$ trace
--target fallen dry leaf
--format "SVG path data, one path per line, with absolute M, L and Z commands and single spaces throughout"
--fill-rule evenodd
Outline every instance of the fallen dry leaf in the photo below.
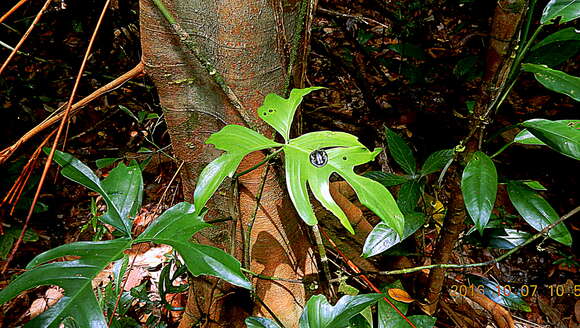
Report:
M 388 290 L 388 295 L 395 300 L 400 302 L 407 303 L 412 303 L 414 300 L 406 291 L 401 289 L 395 288 L 391 288 L 389 289 Z

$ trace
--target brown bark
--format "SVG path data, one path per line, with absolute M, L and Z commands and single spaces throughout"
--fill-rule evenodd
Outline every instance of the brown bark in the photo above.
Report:
M 291 40 L 299 4 L 295 1 L 283 1 L 281 6 L 275 1 L 255 1 L 233 0 L 214 1 L 200 0 L 176 0 L 164 2 L 179 23 L 195 40 L 201 50 L 213 63 L 248 111 L 253 115 L 267 93 L 275 92 L 282 95 L 285 76 L 283 49 L 278 49 L 281 40 Z M 170 135 L 175 155 L 186 162 L 182 178 L 186 200 L 192 198 L 195 180 L 204 166 L 218 155 L 217 151 L 204 143 L 207 138 L 226 124 L 241 124 L 241 118 L 220 89 L 176 37 L 150 0 L 141 0 L 141 36 L 145 68 L 157 87 Z M 295 279 L 314 272 L 311 247 L 294 211 L 276 170 L 269 170 L 251 237 L 251 270 L 264 275 Z M 186 327 L 198 322 L 208 322 L 215 327 L 244 327 L 243 320 L 249 314 L 269 315 L 264 306 L 252 306 L 254 302 L 247 294 L 211 280 L 197 279 L 190 290 L 187 309 L 181 327 Z M 238 259 L 242 258 L 241 228 L 245 229 L 255 209 L 255 199 L 263 172 L 263 168 L 243 176 L 239 182 L 239 195 L 233 195 L 227 181 L 208 204 L 210 210 L 206 218 L 215 219 L 233 215 L 230 203 L 239 201 L 240 220 L 232 222 L 237 225 L 234 252 Z M 296 326 L 305 300 L 304 288 L 300 284 L 262 280 L 253 280 L 257 295 L 289 327 Z M 223 247 L 230 244 L 230 222 L 211 229 L 198 239 Z M 243 161 L 240 170 L 250 168 L 265 156 L 261 153 L 253 153 Z M 276 17 L 283 17 L 284 29 L 276 24 Z M 275 34 L 282 29 L 287 33 L 283 39 Z M 275 14 L 275 10 L 281 7 L 284 12 Z

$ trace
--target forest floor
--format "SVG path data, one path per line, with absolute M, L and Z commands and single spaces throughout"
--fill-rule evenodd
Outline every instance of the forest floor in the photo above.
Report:
M 434 151 L 453 148 L 466 133 L 465 119 L 479 92 L 488 25 L 494 7 L 485 1 L 429 2 L 415 0 L 386 5 L 377 0 L 353 1 L 321 0 L 313 25 L 310 57 L 307 72 L 307 86 L 323 86 L 328 88 L 307 97 L 302 113 L 303 131 L 336 130 L 356 134 L 368 148 L 385 147 L 384 125 L 405 138 L 420 163 Z M 179 167 L 171 158 L 170 142 L 154 87 L 147 77 L 139 77 L 89 104 L 73 117 L 67 129 L 66 150 L 105 176 L 114 160 L 148 161 L 144 170 L 145 198 L 140 218 L 145 221 L 154 213 L 163 194 L 166 207 L 183 199 L 178 182 L 169 183 Z M 0 77 L 0 108 L 6 124 L 0 131 L 0 145 L 2 149 L 10 145 L 67 101 L 82 57 L 100 9 L 100 0 L 79 1 L 58 1 L 49 9 L 22 49 L 25 54 L 17 55 Z M 529 246 L 499 264 L 469 271 L 475 275 L 494 280 L 501 286 L 537 286 L 537 293 L 523 297 L 531 311 L 510 310 L 522 327 L 576 327 L 580 319 L 580 301 L 574 292 L 561 294 L 558 285 L 568 291 L 580 287 L 578 253 L 576 248 L 566 247 L 548 239 L 535 246 Z M 38 253 L 66 242 L 92 239 L 97 233 L 91 221 L 101 205 L 96 194 L 63 178 L 53 166 L 24 241 L 0 281 L 0 289 Z M 116 2 L 106 19 L 77 94 L 82 98 L 135 66 L 140 57 L 137 1 Z M 512 178 L 534 179 L 547 188 L 543 195 L 561 215 L 577 205 L 579 190 L 578 163 L 543 148 L 514 146 L 494 159 L 499 171 Z M 571 119 L 577 112 L 573 99 L 545 90 L 531 76 L 523 76 L 489 129 L 495 131 L 529 118 Z M 396 252 L 373 259 L 369 264 L 380 270 L 428 264 L 438 230 L 431 223 Z M 22 226 L 42 169 L 39 162 L 16 207 L 4 203 L 0 210 L 0 266 L 4 264 Z M 473 316 L 491 322 L 489 314 L 460 296 L 468 271 L 450 272 L 443 299 L 451 308 L 438 314 L 437 327 L 454 327 L 451 315 Z M 462 237 L 455 250 L 453 261 L 483 262 L 504 253 L 474 234 Z M 0 326 L 13 326 L 27 321 L 34 302 L 55 291 L 39 288 L 25 293 L 10 304 L 0 316 Z M 42 134 L 25 145 L 6 163 L 0 166 L 0 194 L 1 200 L 19 175 L 22 168 L 41 141 Z M 2 44 L 14 46 L 35 16 L 41 1 L 31 1 L 0 27 Z M 165 249 L 155 248 L 142 252 L 142 268 L 132 282 L 137 286 L 158 279 Z M 502 204 L 498 219 L 512 228 L 532 232 L 509 203 L 505 190 L 499 189 L 498 202 Z M 411 296 L 426 275 L 419 273 L 399 277 Z M 499 150 L 514 134 L 498 133 L 487 147 Z M 572 59 L 562 65 L 560 69 L 576 75 L 580 72 L 580 61 Z M 180 311 L 156 313 L 171 326 L 179 321 Z M 372 168 L 400 174 L 398 167 L 385 159 Z M 140 304 L 129 314 L 143 321 L 146 304 Z M 580 226 L 577 220 L 567 224 L 576 241 L 579 236 Z M 173 306 L 180 307 L 185 296 L 173 295 Z M 354 278 L 347 283 L 364 292 L 364 287 Z M 0 56 L 3 60 L 10 51 L 0 44 Z M 359 254 L 361 245 L 354 242 L 349 247 Z M 421 313 L 420 306 L 411 305 L 410 313 Z M 376 277 L 377 281 L 385 283 L 395 280 Z M 10 7 L 2 1 L 0 14 Z M 341 271 L 344 266 L 337 264 L 331 271 Z M 340 262 L 330 249 L 332 261 Z

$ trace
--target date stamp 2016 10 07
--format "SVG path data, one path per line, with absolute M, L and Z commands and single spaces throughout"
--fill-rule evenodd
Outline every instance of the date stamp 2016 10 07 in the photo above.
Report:
M 568 296 L 580 297 L 580 284 L 552 284 L 548 285 L 526 284 L 521 285 L 518 287 L 508 284 L 502 285 L 497 284 L 493 289 L 493 293 L 497 293 L 498 296 L 503 296 L 507 297 L 513 294 L 522 297 L 534 296 L 538 294 L 551 297 L 555 296 L 559 297 Z M 454 292 L 462 296 L 466 296 L 470 293 L 474 293 L 477 289 L 478 292 L 483 294 L 485 292 L 486 286 L 482 285 L 473 285 L 455 284 L 450 286 L 450 291 Z

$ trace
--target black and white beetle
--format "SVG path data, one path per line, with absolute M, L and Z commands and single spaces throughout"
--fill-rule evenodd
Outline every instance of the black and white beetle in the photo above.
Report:
M 324 149 L 317 149 L 310 153 L 309 157 L 310 163 L 316 167 L 321 167 L 325 166 L 328 162 L 328 155 Z

